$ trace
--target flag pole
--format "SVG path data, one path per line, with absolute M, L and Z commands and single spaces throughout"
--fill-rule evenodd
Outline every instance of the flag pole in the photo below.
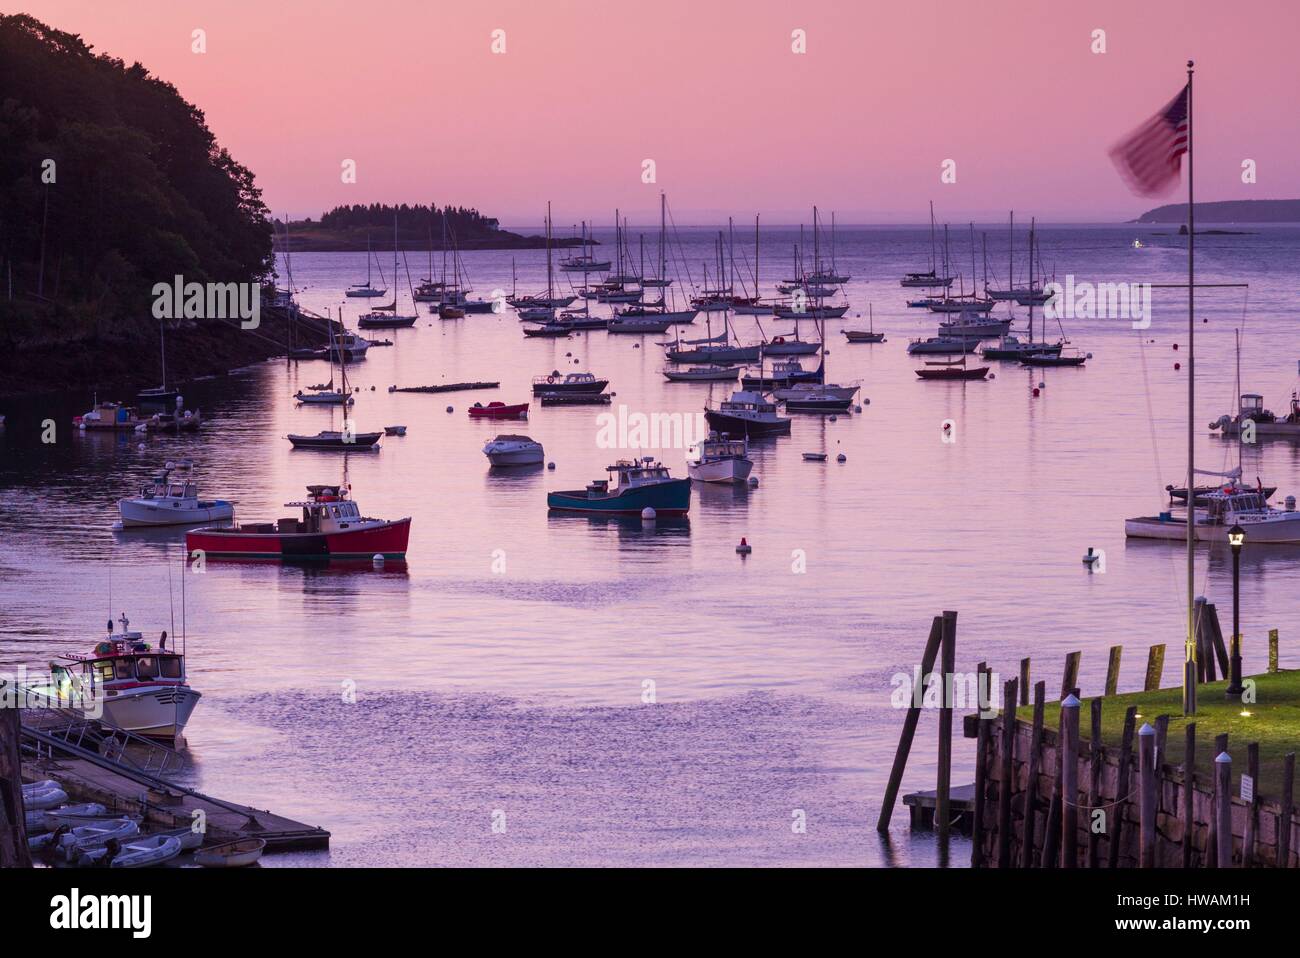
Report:
M 1197 710 L 1197 660 L 1195 610 L 1195 523 L 1194 413 L 1195 379 L 1194 340 L 1195 332 L 1194 311 L 1194 216 L 1193 115 L 1192 90 L 1194 61 L 1187 60 L 1187 140 L 1188 204 L 1187 208 L 1188 316 L 1188 412 L 1187 485 L 1187 620 L 1183 685 L 1183 715 L 1195 715 Z

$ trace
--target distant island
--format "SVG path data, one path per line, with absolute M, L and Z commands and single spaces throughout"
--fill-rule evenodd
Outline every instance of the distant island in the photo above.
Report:
M 1300 223 L 1300 199 L 1241 200 L 1200 203 L 1195 203 L 1195 218 L 1198 223 Z M 1185 224 L 1187 217 L 1187 203 L 1165 205 L 1149 210 L 1136 219 L 1127 222 L 1145 224 Z
M 402 251 L 439 250 L 446 249 L 475 250 L 536 249 L 545 247 L 545 237 L 541 235 L 526 236 L 500 229 L 497 219 L 484 216 L 474 209 L 417 204 L 393 206 L 375 203 L 338 206 L 322 215 L 319 220 L 308 219 L 288 222 L 288 247 L 291 252 L 350 251 L 392 251 L 395 222 L 398 246 Z M 285 249 L 285 223 L 275 220 L 277 249 Z M 552 247 L 580 246 L 581 239 L 552 237 Z

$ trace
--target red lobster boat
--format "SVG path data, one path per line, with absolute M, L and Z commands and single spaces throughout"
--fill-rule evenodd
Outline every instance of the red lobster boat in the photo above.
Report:
M 204 527 L 187 532 L 186 543 L 188 551 L 201 550 L 207 557 L 248 558 L 292 560 L 370 558 L 377 554 L 387 559 L 403 559 L 406 553 L 411 521 L 410 517 L 390 521 L 363 516 L 356 503 L 347 498 L 347 489 L 338 485 L 313 485 L 307 487 L 309 495 L 306 500 L 286 503 L 287 508 L 301 508 L 301 518 L 283 518 L 274 522 L 242 523 L 233 527 Z
M 527 418 L 529 403 L 512 404 L 508 405 L 499 401 L 493 401 L 485 406 L 480 403 L 476 403 L 468 409 L 470 418 L 510 419 L 519 418 Z

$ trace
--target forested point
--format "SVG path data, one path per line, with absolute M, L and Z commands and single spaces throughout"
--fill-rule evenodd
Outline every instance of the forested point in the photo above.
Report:
M 26 14 L 0 16 L 0 267 L 0 332 L 9 347 L 157 336 L 157 321 L 151 317 L 152 285 L 180 274 L 196 282 L 244 282 L 266 280 L 273 270 L 272 227 L 252 174 L 217 143 L 200 109 L 185 101 L 171 84 L 151 75 L 144 66 L 97 53 L 78 36 L 52 28 Z

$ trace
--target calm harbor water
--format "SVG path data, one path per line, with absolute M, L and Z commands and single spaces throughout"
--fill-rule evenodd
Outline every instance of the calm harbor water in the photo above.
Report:
M 829 380 L 862 380 L 863 412 L 831 420 L 796 414 L 792 436 L 754 447 L 756 489 L 696 488 L 689 521 L 651 524 L 547 517 L 546 490 L 579 487 L 630 451 L 598 448 L 597 407 L 533 408 L 528 423 L 476 424 L 464 412 L 473 401 L 526 401 L 533 375 L 587 369 L 612 380 L 614 411 L 695 413 L 727 396 L 734 386 L 666 384 L 658 339 L 588 333 L 566 340 L 525 340 L 513 311 L 445 322 L 428 315 L 351 369 L 358 429 L 406 423 L 409 434 L 345 461 L 354 496 L 369 515 L 414 517 L 408 565 L 376 570 L 211 562 L 203 574 L 182 574 L 182 532 L 114 533 L 115 500 L 136 490 L 166 458 L 196 458 L 204 494 L 234 499 L 241 519 L 276 518 L 307 484 L 343 479 L 343 457 L 290 449 L 285 433 L 338 426 L 338 412 L 294 406 L 294 391 L 329 378 L 326 363 L 275 361 L 185 388 L 210 421 L 197 436 L 145 439 L 75 435 L 70 417 L 89 408 L 90 392 L 0 403 L 9 423 L 0 441 L 0 668 L 42 667 L 55 653 L 87 649 L 119 610 L 147 633 L 184 628 L 192 683 L 204 694 L 188 730 L 192 782 L 211 793 L 325 826 L 334 834 L 331 852 L 271 857 L 265 864 L 933 865 L 940 859 L 929 835 L 910 836 L 901 807 L 887 841 L 873 830 L 902 715 L 890 705 L 891 677 L 917 664 L 933 614 L 958 609 L 958 669 L 986 660 L 1006 678 L 1026 654 L 1051 688 L 1066 652 L 1082 648 L 1084 691 L 1099 690 L 1108 645 L 1126 645 L 1122 686 L 1136 685 L 1150 642 L 1171 642 L 1165 681 L 1176 682 L 1184 584 L 1181 546 L 1124 542 L 1123 518 L 1158 511 L 1185 467 L 1186 301 L 1183 290 L 1156 288 L 1150 329 L 1119 319 L 1066 321 L 1066 334 L 1093 358 L 1084 369 L 1035 370 L 994 363 L 995 379 L 968 385 L 918 382 L 907 339 L 934 334 L 935 315 L 905 308 L 899 275 L 928 265 L 929 230 L 839 228 L 835 252 L 853 309 L 827 326 Z M 1242 386 L 1283 412 L 1296 379 L 1300 230 L 1287 227 L 1198 240 L 1198 282 L 1251 284 L 1198 294 L 1196 423 L 1201 467 L 1230 469 L 1239 451 L 1204 427 L 1235 404 L 1233 329 L 1243 328 Z M 1045 227 L 1041 255 L 1060 280 L 1173 283 L 1186 280 L 1183 243 L 1166 229 Z M 1300 664 L 1293 641 L 1300 549 L 1245 548 L 1242 597 L 1247 671 L 1264 667 L 1266 629 L 1283 628 L 1283 663 Z M 303 306 L 356 318 L 341 289 L 365 278 L 365 253 L 294 255 L 292 273 Z M 465 254 L 476 296 L 510 288 L 513 259 L 521 293 L 545 287 L 545 252 Z M 556 470 L 492 475 L 480 447 L 495 432 L 524 432 L 543 442 Z M 1244 450 L 1244 474 L 1300 495 L 1300 446 L 1274 440 Z M 1197 588 L 1230 613 L 1230 557 L 1201 548 Z M 762 286 L 788 275 L 797 228 L 763 230 Z M 933 787 L 934 716 L 925 715 L 904 790 Z M 499 391 L 435 395 L 387 393 L 388 386 L 500 379 Z M 712 257 L 716 231 L 690 228 L 679 235 L 694 278 Z M 865 326 L 869 302 L 886 344 L 848 346 L 838 330 Z M 1006 229 L 987 226 L 990 262 L 1004 285 Z M 973 747 L 959 740 L 955 782 L 970 781 Z M 1079 558 L 1090 547 L 1106 551 L 1106 572 L 1089 575 Z M 958 230 L 952 240 L 957 269 L 969 274 L 969 239 Z M 684 476 L 683 449 L 651 451 Z M 58 422 L 57 442 L 40 443 L 44 418 Z M 407 254 L 412 278 L 427 272 L 421 254 Z M 753 318 L 738 318 L 740 339 L 756 334 Z M 743 535 L 755 551 L 743 561 L 733 550 Z M 802 462 L 804 451 L 829 452 L 826 464 Z M 794 324 L 767 319 L 763 329 L 788 333 Z M 807 815 L 806 833 L 791 830 L 797 809 Z M 953 421 L 957 441 L 943 442 L 943 421 Z M 753 261 L 751 231 L 736 250 Z M 683 335 L 704 336 L 704 315 Z M 646 228 L 647 262 L 658 233 Z

